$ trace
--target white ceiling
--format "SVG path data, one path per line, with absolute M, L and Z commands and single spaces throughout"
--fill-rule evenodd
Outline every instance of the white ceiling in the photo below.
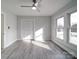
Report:
M 32 5 L 33 4 L 32 0 L 2 0 L 1 2 L 1 6 L 2 10 L 5 10 L 3 11 L 7 10 L 15 14 L 16 15 L 29 16 L 49 16 L 53 14 L 57 11 L 64 6 L 69 2 L 72 0 L 42 0 L 40 4 L 41 5 L 40 8 L 40 12 L 32 10 L 32 8 L 26 8 L 28 7 L 24 8 L 22 8 L 19 6 L 23 4 L 24 5 Z

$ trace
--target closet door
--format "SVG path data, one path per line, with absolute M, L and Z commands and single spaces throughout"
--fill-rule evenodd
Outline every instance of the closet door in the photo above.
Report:
M 33 38 L 33 22 L 29 21 L 23 21 L 25 22 L 21 22 L 21 39 L 26 40 L 34 39 Z

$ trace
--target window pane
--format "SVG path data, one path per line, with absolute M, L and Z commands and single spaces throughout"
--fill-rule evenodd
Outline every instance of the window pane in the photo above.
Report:
M 72 13 L 70 17 L 70 38 L 69 42 L 76 45 L 77 43 L 77 12 L 73 13 Z
M 57 19 L 57 38 L 63 40 L 64 39 L 64 35 L 63 31 L 64 29 L 64 17 L 60 17 L 62 18 Z

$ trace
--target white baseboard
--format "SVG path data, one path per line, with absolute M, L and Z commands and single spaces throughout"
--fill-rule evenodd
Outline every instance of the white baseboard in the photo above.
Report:
M 4 46 L 4 49 L 8 47 L 13 44 L 13 43 L 17 41 L 18 40 L 13 40 L 15 41 L 10 42 L 8 45 Z

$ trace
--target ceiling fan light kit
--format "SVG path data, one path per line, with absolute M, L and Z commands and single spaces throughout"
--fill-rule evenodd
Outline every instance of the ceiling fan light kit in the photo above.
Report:
M 34 6 L 31 8 L 34 10 L 38 9 Z

